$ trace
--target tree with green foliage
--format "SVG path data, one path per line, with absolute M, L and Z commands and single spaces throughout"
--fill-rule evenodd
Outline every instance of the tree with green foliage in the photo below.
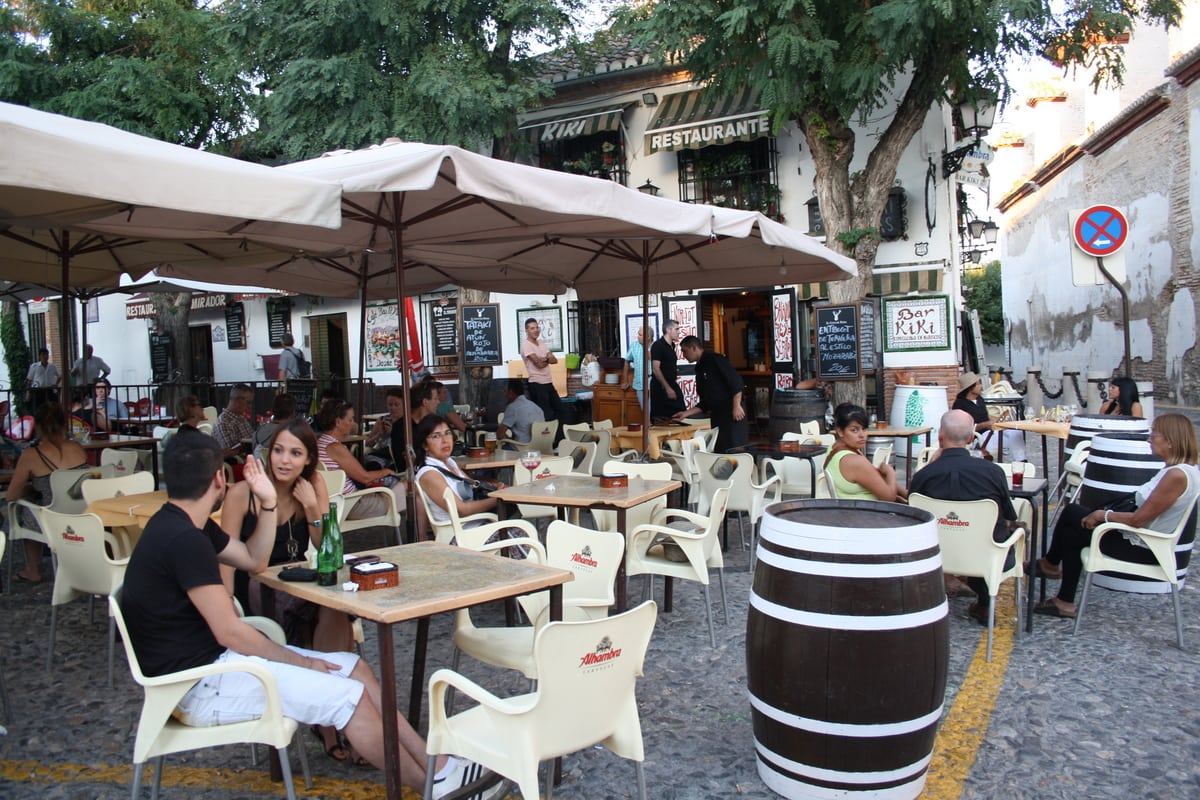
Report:
M 317 0 L 229 0 L 222 8 L 227 17 L 226 37 L 261 91 L 252 108 L 261 125 L 252 142 L 257 157 L 297 160 L 338 148 L 360 148 L 392 137 L 490 150 L 498 142 L 497 155 L 510 156 L 519 111 L 538 105 L 549 89 L 537 81 L 531 46 L 568 42 L 584 0 L 457 0 L 453 2 L 373 0 L 328 3 Z
M 251 86 L 218 32 L 224 27 L 220 7 L 203 0 L 30 0 L 0 7 L 0 100 L 102 123 L 169 142 L 199 148 L 233 140 L 250 126 L 247 102 L 252 95 Z
M 1002 293 L 1002 278 L 1001 263 L 997 260 L 992 260 L 981 269 L 965 271 L 963 278 L 964 305 L 967 309 L 978 311 L 981 335 L 985 344 L 994 345 L 1003 345 L 1005 340 Z
M 674 61 L 716 92 L 727 94 L 748 85 L 757 89 L 777 129 L 793 121 L 804 136 L 815 163 L 817 194 L 829 245 L 857 260 L 859 277 L 830 285 L 834 302 L 857 301 L 868 287 L 879 242 L 878 224 L 903 153 L 935 104 L 949 100 L 976 100 L 986 96 L 1007 98 L 1009 69 L 1014 60 L 1048 56 L 1066 68 L 1080 66 L 1093 70 L 1096 85 L 1120 81 L 1123 67 L 1118 39 L 1137 22 L 1172 25 L 1180 19 L 1182 0 L 957 0 L 726 0 L 720 3 L 689 0 L 660 0 L 628 6 L 618 15 L 619 23 L 632 27 L 638 45 L 648 48 L 663 61 Z M 838 399 L 863 401 L 865 394 L 862 382 L 838 382 Z M 855 124 L 884 120 L 880 133 L 864 143 L 857 138 Z

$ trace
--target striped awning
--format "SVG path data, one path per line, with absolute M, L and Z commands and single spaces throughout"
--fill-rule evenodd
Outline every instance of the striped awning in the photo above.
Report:
M 702 90 L 673 94 L 665 97 L 645 133 L 645 153 L 696 149 L 711 145 L 726 144 L 737 141 L 751 141 L 770 135 L 770 124 L 768 112 L 760 107 L 757 92 L 746 87 L 734 94 L 724 97 Z
M 535 142 L 548 142 L 561 141 L 602 132 L 614 131 L 620 128 L 623 113 L 630 103 L 622 106 L 587 110 L 575 110 L 550 117 L 528 122 L 519 126 L 519 130 L 525 131 Z
M 912 292 L 938 292 L 942 290 L 943 270 L 938 269 L 912 270 L 873 274 L 870 294 L 883 296 L 905 294 Z M 829 297 L 829 284 L 825 282 L 800 284 L 797 288 L 798 299 L 803 300 Z

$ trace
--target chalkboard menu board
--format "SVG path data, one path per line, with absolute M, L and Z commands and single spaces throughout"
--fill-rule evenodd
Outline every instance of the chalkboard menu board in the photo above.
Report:
M 239 302 L 225 306 L 224 312 L 227 334 L 227 346 L 230 350 L 247 348 L 244 304 Z
M 463 305 L 462 313 L 463 362 L 465 366 L 479 366 L 498 365 L 502 363 L 500 341 L 499 304 L 487 304 L 485 305 Z
M 457 304 L 457 298 L 444 298 L 431 304 L 431 316 L 434 345 L 434 355 L 439 357 L 448 356 L 457 356 L 459 351 L 458 345 Z
M 291 301 L 285 298 L 267 299 L 266 304 L 270 347 L 277 348 L 283 346 L 283 335 L 290 333 L 291 311 Z
M 172 340 L 170 334 L 165 332 L 159 333 L 152 332 L 149 337 L 151 368 L 152 372 L 151 383 L 161 383 L 169 380 L 173 368 L 171 356 L 171 344 Z
M 817 377 L 822 380 L 853 379 L 859 377 L 861 369 L 859 355 L 859 308 L 857 304 L 817 307 L 816 320 Z
M 861 368 L 864 373 L 876 370 L 875 358 L 876 348 L 875 323 L 876 317 L 874 302 L 867 301 L 860 304 L 859 308 L 860 316 L 860 340 L 859 347 Z

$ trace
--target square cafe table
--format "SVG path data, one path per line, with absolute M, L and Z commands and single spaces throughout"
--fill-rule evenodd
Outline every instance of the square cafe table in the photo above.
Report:
M 704 420 L 694 424 L 683 422 L 652 425 L 649 431 L 647 455 L 653 459 L 661 458 L 662 443 L 669 440 L 678 440 L 691 439 L 697 430 L 711 430 L 711 421 Z M 631 449 L 641 452 L 644 429 L 630 431 L 626 425 L 611 429 L 612 440 L 621 448 Z
M 495 449 L 487 457 L 476 458 L 461 456 L 454 459 L 463 470 L 467 472 L 478 470 L 493 470 L 513 467 L 519 462 L 521 453 L 515 450 Z
M 399 736 L 393 630 L 395 623 L 418 620 L 408 720 L 415 725 L 419 724 L 429 620 L 431 615 L 544 590 L 550 591 L 550 619 L 559 620 L 562 614 L 562 584 L 573 580 L 572 572 L 521 560 L 513 560 L 431 541 L 371 550 L 384 561 L 397 564 L 399 571 L 398 587 L 346 593 L 338 587 L 322 587 L 312 583 L 285 582 L 278 577 L 285 564 L 272 567 L 253 577 L 269 588 L 377 623 L 379 649 L 386 787 L 388 800 L 399 800 L 402 796 L 398 758 Z
M 1019 488 L 1013 486 L 1010 477 L 1009 484 L 1009 496 L 1028 499 L 1033 507 L 1034 518 L 1032 528 L 1027 537 L 1027 557 L 1032 564 L 1039 556 L 1039 546 L 1044 553 L 1048 535 L 1048 492 L 1049 484 L 1047 479 L 1026 477 L 1023 482 L 1023 486 Z M 1035 578 L 1031 574 L 1027 579 L 1026 632 L 1031 632 L 1033 620 L 1033 607 Z M 1045 583 L 1044 578 L 1041 583 L 1043 599 L 1045 591 Z M 1038 495 L 1042 496 L 1039 509 Z
M 757 463 L 767 458 L 798 458 L 806 460 L 810 471 L 811 497 L 816 498 L 817 470 L 814 459 L 828 450 L 825 445 L 801 444 L 797 449 L 783 449 L 780 442 L 752 443 L 731 448 L 731 451 L 751 454 Z
M 911 480 L 912 474 L 912 440 L 918 436 L 924 435 L 926 448 L 931 445 L 931 438 L 932 426 L 912 427 L 893 427 L 880 423 L 881 427 L 877 426 L 868 430 L 868 437 L 903 437 L 906 443 L 905 470 L 906 480 Z
M 562 508 L 583 508 L 613 510 L 617 515 L 617 530 L 627 534 L 627 510 L 681 488 L 682 482 L 675 480 L 660 481 L 629 477 L 627 488 L 602 488 L 598 477 L 570 474 L 504 488 L 491 492 L 490 496 L 511 503 L 552 506 Z M 624 554 L 616 576 L 615 596 L 617 613 L 627 609 L 627 593 Z

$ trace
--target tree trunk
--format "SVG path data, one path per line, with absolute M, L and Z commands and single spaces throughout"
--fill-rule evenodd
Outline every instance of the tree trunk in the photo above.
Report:
M 189 328 L 191 293 L 150 292 L 148 296 L 155 309 L 157 332 L 170 334 L 171 340 L 171 372 L 160 386 L 157 404 L 164 406 L 173 415 L 177 401 L 183 396 L 194 393 L 192 385 L 193 378 Z
M 493 373 L 493 368 L 489 366 L 466 367 L 460 357 L 458 403 L 470 404 L 474 408 L 487 408 Z M 458 292 L 458 307 L 460 319 L 465 305 L 488 303 L 490 299 L 490 292 L 459 287 Z M 464 350 L 460 342 L 460 353 Z

